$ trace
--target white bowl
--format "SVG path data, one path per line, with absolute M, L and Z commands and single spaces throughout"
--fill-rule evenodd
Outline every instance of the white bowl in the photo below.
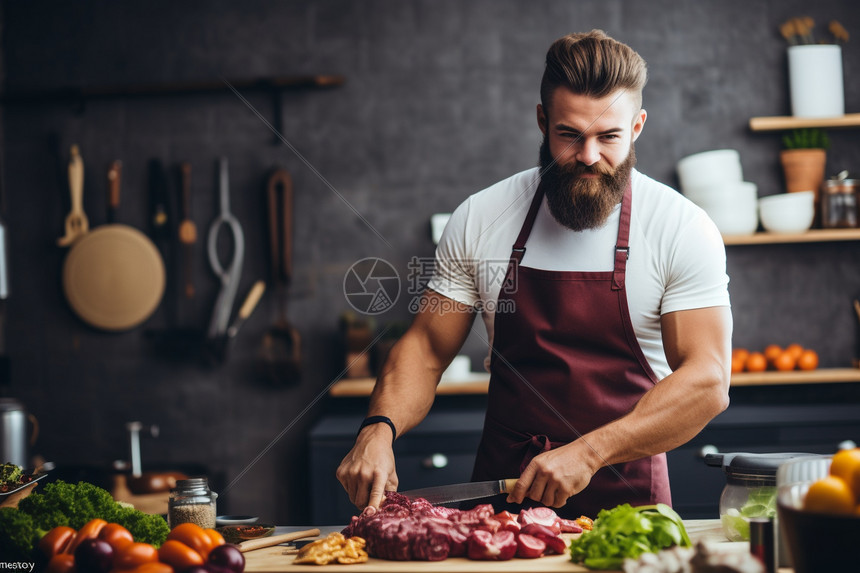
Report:
M 757 206 L 757 184 L 749 182 L 733 182 L 692 188 L 684 190 L 684 195 L 701 207 L 706 208 L 720 204 L 740 205 L 744 208 L 751 206 L 754 210 Z
M 811 227 L 814 216 L 814 200 L 815 194 L 812 190 L 792 193 L 782 193 L 761 198 L 758 202 L 760 219 L 764 230 L 775 233 L 803 233 Z
M 754 233 L 758 226 L 758 217 L 755 205 L 745 207 L 728 204 L 722 204 L 703 208 L 709 217 L 714 223 L 722 235 L 746 235 Z
M 676 166 L 681 188 L 684 190 L 724 183 L 743 182 L 742 168 L 738 151 L 731 149 L 723 149 L 698 153 L 687 156 L 679 160 Z

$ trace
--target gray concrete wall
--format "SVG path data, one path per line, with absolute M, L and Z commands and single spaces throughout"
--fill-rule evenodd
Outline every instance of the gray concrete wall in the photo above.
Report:
M 204 462 L 225 483 L 243 477 L 225 499 L 225 509 L 260 515 L 280 523 L 299 523 L 308 518 L 305 432 L 331 404 L 325 398 L 303 412 L 343 367 L 337 328 L 340 315 L 350 309 L 343 293 L 343 274 L 357 259 L 386 258 L 405 276 L 409 258 L 432 256 L 428 221 L 432 213 L 450 211 L 469 194 L 536 163 L 539 138 L 534 116 L 544 55 L 550 42 L 568 32 L 600 28 L 637 49 L 650 64 L 650 80 L 644 95 L 649 122 L 637 145 L 640 171 L 676 186 L 675 164 L 684 155 L 711 149 L 739 149 L 745 174 L 765 196 L 782 190 L 778 134 L 752 134 L 747 127 L 750 116 L 789 115 L 785 43 L 776 30 L 786 18 L 808 14 L 823 24 L 836 17 L 855 35 L 860 34 L 860 8 L 849 1 L 656 0 L 450 1 L 328 1 L 156 2 L 33 2 L 4 4 L 3 64 L 7 90 L 180 82 L 297 74 L 342 74 L 347 82 L 337 90 L 288 92 L 282 99 L 283 135 L 332 188 L 284 145 L 271 145 L 272 134 L 258 117 L 232 93 L 91 101 L 82 108 L 68 103 L 6 106 L 3 195 L 12 244 L 12 287 L 8 331 L 12 375 L 11 394 L 23 400 L 43 424 L 37 451 L 56 462 L 102 464 L 127 456 L 124 422 L 136 419 L 162 426 L 161 438 L 144 440 L 144 462 Z M 65 251 L 56 246 L 68 207 L 66 164 L 70 144 L 79 143 L 86 164 L 85 207 L 93 225 L 104 223 L 107 165 L 116 158 L 125 164 L 121 222 L 147 229 L 147 162 L 156 157 L 173 169 L 181 160 L 193 163 L 193 217 L 203 237 L 215 214 L 215 159 L 229 157 L 233 209 L 244 227 L 247 249 L 240 294 L 267 274 L 262 193 L 265 174 L 276 164 L 291 170 L 296 188 L 295 277 L 288 314 L 303 337 L 304 380 L 297 386 L 273 386 L 256 375 L 261 337 L 278 312 L 271 290 L 239 335 L 228 364 L 208 369 L 189 359 L 170 360 L 149 345 L 146 330 L 205 327 L 218 289 L 200 241 L 195 248 L 197 297 L 189 301 L 171 288 L 161 308 L 143 327 L 118 335 L 87 328 L 67 307 L 59 280 Z M 823 366 L 848 366 L 856 353 L 857 331 L 851 303 L 860 290 L 860 249 L 853 243 L 728 248 L 737 345 L 753 348 L 796 341 L 819 350 Z M 860 130 L 833 132 L 828 171 L 860 171 Z M 853 39 L 844 52 L 846 108 L 860 111 L 860 54 Z M 404 295 L 394 309 L 376 318 L 379 326 L 410 319 Z M 274 110 L 267 95 L 249 92 L 246 99 L 268 119 Z M 466 346 L 477 368 L 484 346 L 473 336 Z M 261 450 L 266 452 L 247 473 L 242 473 Z

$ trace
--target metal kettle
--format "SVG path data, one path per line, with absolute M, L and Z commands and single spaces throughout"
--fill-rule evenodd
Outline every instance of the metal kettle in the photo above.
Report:
M 30 463 L 28 448 L 34 444 L 38 436 L 38 421 L 34 415 L 27 413 L 22 403 L 14 398 L 4 397 L 0 399 L 0 463 L 9 462 L 28 469 Z M 28 421 L 32 427 L 28 436 Z

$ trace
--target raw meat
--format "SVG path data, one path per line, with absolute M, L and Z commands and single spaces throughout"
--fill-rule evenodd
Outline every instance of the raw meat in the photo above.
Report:
M 513 558 L 517 551 L 517 542 L 515 534 L 509 531 L 500 531 L 494 534 L 484 530 L 475 530 L 471 532 L 468 541 L 468 558 L 476 560 L 508 560 Z
M 479 505 L 469 510 L 463 510 L 434 506 L 424 498 L 412 499 L 395 492 L 388 492 L 379 509 L 367 508 L 359 515 L 353 517 L 342 533 L 347 537 L 357 536 L 365 539 L 367 553 L 374 557 L 391 560 L 414 560 L 437 561 L 452 557 L 467 556 L 474 559 L 507 560 L 519 553 L 528 558 L 538 557 L 543 554 L 564 552 L 565 542 L 558 534 L 561 528 L 560 521 L 555 512 L 547 508 L 535 508 L 526 510 L 518 516 L 505 512 L 495 514 L 491 504 Z
M 522 525 L 526 525 L 531 523 L 535 523 L 552 528 L 556 534 L 561 533 L 560 517 L 551 509 L 547 507 L 535 507 L 533 508 L 525 509 L 519 513 L 518 521 Z
M 525 558 L 529 559 L 534 558 L 538 558 L 543 555 L 546 548 L 546 543 L 540 539 L 531 535 L 520 533 L 517 537 L 517 551 L 516 556 L 520 558 Z

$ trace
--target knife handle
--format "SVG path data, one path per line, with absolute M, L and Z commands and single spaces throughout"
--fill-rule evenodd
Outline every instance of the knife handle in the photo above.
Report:
M 511 493 L 513 490 L 519 478 L 510 478 L 508 479 L 500 480 L 500 488 L 502 493 Z
M 300 531 L 245 541 L 238 544 L 240 552 L 245 552 L 253 550 L 272 546 L 287 542 L 309 537 L 316 537 L 320 535 L 319 528 Z

